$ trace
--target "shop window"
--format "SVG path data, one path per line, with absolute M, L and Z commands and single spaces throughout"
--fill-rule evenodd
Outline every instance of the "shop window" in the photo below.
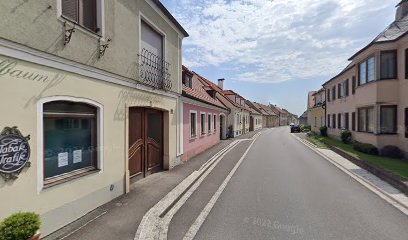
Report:
M 46 102 L 43 106 L 44 148 L 44 175 L 45 185 L 49 184 L 87 172 L 97 170 L 98 166 L 97 159 L 98 138 L 97 125 L 98 121 L 97 116 L 98 111 L 96 107 L 84 103 L 80 103 L 65 101 Z
M 362 108 L 358 109 L 358 123 L 359 121 L 358 127 L 360 132 L 364 132 L 373 133 L 374 131 L 374 117 L 375 119 L 374 112 L 374 108 L 372 107 L 368 107 L 370 108 Z
M 381 133 L 386 134 L 392 134 L 397 133 L 397 106 L 381 106 L 380 119 L 380 123 Z
M 195 112 L 191 112 L 190 115 L 190 134 L 191 138 L 195 138 L 197 135 L 197 113 Z
M 394 51 L 387 51 L 381 52 L 380 62 L 381 64 L 380 69 L 380 73 L 381 79 L 396 79 L 397 77 L 397 51 L 393 50 Z
M 93 0 L 61 0 L 62 16 L 67 19 L 95 33 L 99 33 L 100 29 L 98 26 L 98 16 L 102 15 L 97 11 L 102 8 L 96 6 L 102 3 L 101 1 Z

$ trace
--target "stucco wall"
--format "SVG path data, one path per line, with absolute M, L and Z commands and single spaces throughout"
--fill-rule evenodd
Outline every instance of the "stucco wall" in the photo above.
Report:
M 187 103 L 183 103 L 183 117 L 184 123 L 183 128 L 184 153 L 181 160 L 186 161 L 198 154 L 220 142 L 220 112 L 213 109 L 202 107 Z M 197 137 L 192 138 L 190 134 L 190 114 L 192 110 L 197 113 L 196 125 L 197 129 Z M 201 113 L 205 113 L 205 127 L 206 133 L 203 135 L 201 135 Z M 211 120 L 212 130 L 209 134 L 208 129 L 208 114 L 211 114 Z M 215 130 L 213 126 L 214 117 L 215 113 L 217 120 L 216 125 Z
M 164 111 L 165 126 L 164 159 L 166 168 L 171 168 L 176 161 L 177 123 L 177 96 L 171 97 L 121 86 L 119 85 L 58 70 L 0 56 L 0 62 L 6 59 L 17 63 L 14 67 L 15 73 L 0 71 L 0 108 L 2 112 L 0 120 L 0 127 L 13 126 L 18 126 L 24 135 L 31 135 L 30 145 L 31 149 L 31 167 L 23 171 L 17 180 L 10 182 L 5 182 L 0 178 L 0 194 L 2 198 L 2 203 L 0 207 L 0 219 L 19 211 L 33 211 L 41 214 L 43 224 L 41 231 L 46 235 L 71 222 L 97 207 L 124 193 L 128 175 L 127 168 L 127 106 L 139 106 L 156 108 Z M 47 98 L 61 96 L 77 99 L 82 98 L 101 104 L 103 111 L 103 126 L 100 126 L 103 136 L 99 154 L 104 158 L 101 163 L 102 171 L 45 189 L 42 185 L 42 161 L 39 157 L 42 151 L 39 147 L 39 134 L 41 130 L 38 122 L 43 120 L 38 110 L 40 102 Z M 16 77 L 21 76 L 19 71 L 40 74 L 45 77 L 32 80 Z M 114 190 L 110 191 L 110 184 L 114 184 Z
M 0 30 L 0 38 L 7 39 L 35 49 L 107 71 L 130 79 L 139 80 L 139 45 L 140 19 L 153 24 L 165 37 L 165 58 L 170 64 L 169 70 L 172 82 L 172 91 L 181 93 L 181 85 L 178 83 L 181 75 L 181 68 L 179 64 L 181 56 L 180 42 L 183 37 L 150 0 L 139 0 L 135 1 L 121 0 L 116 1 L 102 0 L 104 4 L 103 19 L 104 26 L 101 44 L 105 44 L 108 38 L 113 39 L 102 58 L 98 58 L 99 44 L 99 36 L 78 26 L 73 34 L 70 42 L 64 46 L 64 30 L 72 28 L 72 24 L 59 16 L 61 0 L 47 0 L 43 1 L 0 1 L 0 14 L 2 18 L 2 26 Z M 64 22 L 67 22 L 68 26 L 64 28 Z
M 309 110 L 310 114 L 310 116 L 311 130 L 314 132 L 319 132 L 321 127 L 326 126 L 325 113 L 325 109 L 324 109 L 321 107 L 314 107 Z

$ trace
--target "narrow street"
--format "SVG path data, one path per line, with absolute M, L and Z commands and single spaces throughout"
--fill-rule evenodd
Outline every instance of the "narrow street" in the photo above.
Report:
M 285 127 L 267 130 L 258 138 L 220 196 L 195 236 L 195 239 L 358 239 L 405 239 L 408 234 L 408 218 L 396 209 L 298 141 L 289 133 L 289 129 Z M 227 165 L 232 168 L 250 143 L 245 143 L 225 157 L 219 168 L 215 169 L 173 218 L 169 227 L 168 239 L 182 239 L 227 175 L 229 171 Z

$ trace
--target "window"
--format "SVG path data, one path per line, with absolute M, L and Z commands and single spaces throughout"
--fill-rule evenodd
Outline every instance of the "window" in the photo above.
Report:
M 356 114 L 354 111 L 352 114 L 352 131 L 355 131 L 356 129 Z
M 331 96 L 330 95 L 331 91 L 329 89 L 327 92 L 327 99 L 329 103 L 331 100 Z
M 374 57 L 372 57 L 367 60 L 359 64 L 359 85 L 363 85 L 367 83 L 375 80 L 375 64 Z
M 372 107 L 368 107 L 370 108 L 362 108 L 358 109 L 358 123 L 359 121 L 358 127 L 360 132 L 364 132 L 373 133 L 374 131 L 374 108 Z
M 331 116 L 329 113 L 327 116 L 327 122 L 328 128 L 331 128 L 332 124 L 331 126 Z
M 197 126 L 196 128 L 197 120 L 197 113 L 195 112 L 191 112 L 190 115 L 190 133 L 192 138 L 195 138 L 197 135 Z
M 352 94 L 354 95 L 356 91 L 356 79 L 354 75 L 352 78 Z
M 182 82 L 186 87 L 191 88 L 192 88 L 192 76 L 188 74 L 184 73 L 182 75 Z
M 332 99 L 333 101 L 336 100 L 336 86 L 333 86 L 332 91 Z
M 349 130 L 349 113 L 345 113 L 344 116 L 344 129 Z
M 212 117 L 210 113 L 208 115 L 208 124 L 207 122 L 208 126 L 208 133 L 211 133 L 212 121 Z
M 406 49 L 405 52 L 405 79 L 408 79 L 408 49 Z
M 97 153 L 98 143 L 97 139 L 98 135 L 97 130 L 97 108 L 93 106 L 83 103 L 77 103 L 65 101 L 55 101 L 43 104 L 44 146 L 44 174 L 45 184 L 52 184 L 59 180 L 68 178 L 91 171 L 97 170 Z
M 338 119 L 338 129 L 343 129 L 343 123 L 342 114 L 339 114 L 337 115 Z
M 216 122 L 217 124 L 217 117 L 214 113 L 214 122 L 213 120 L 214 128 L 213 126 L 214 132 L 216 132 L 217 127 Z
M 380 123 L 381 133 L 386 134 L 392 134 L 397 132 L 397 106 L 381 106 L 380 121 Z
M 207 114 L 201 113 L 201 135 L 204 135 L 205 133 L 205 115 Z
M 405 137 L 408 138 L 408 108 L 405 108 Z
M 391 51 L 387 51 L 381 52 L 380 62 L 381 64 L 380 69 L 380 73 L 381 79 L 396 79 L 397 77 L 397 52 L 398 51 L 395 50 Z
M 97 26 L 97 0 L 61 0 L 62 13 L 63 17 L 68 19 L 81 26 L 91 31 L 97 33 L 101 31 Z

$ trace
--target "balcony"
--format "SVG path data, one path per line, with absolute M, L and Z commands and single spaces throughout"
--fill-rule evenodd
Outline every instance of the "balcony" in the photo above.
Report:
M 139 81 L 146 85 L 147 85 L 155 89 L 165 90 L 166 91 L 171 91 L 172 87 L 171 75 L 169 70 L 170 64 L 162 58 L 158 56 L 144 48 L 143 48 L 139 56 L 140 77 Z

